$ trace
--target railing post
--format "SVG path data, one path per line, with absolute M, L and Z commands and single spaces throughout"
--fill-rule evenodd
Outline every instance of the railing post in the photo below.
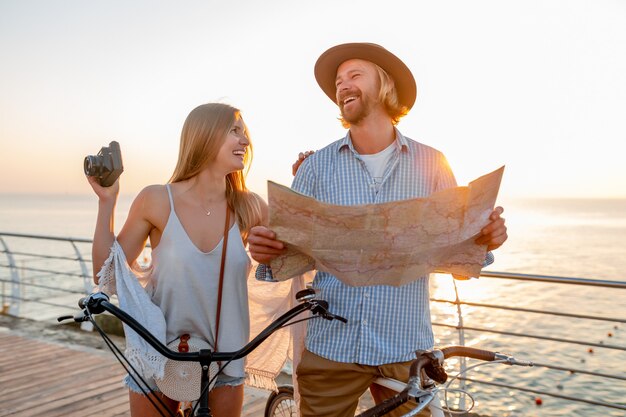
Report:
M 457 315 L 458 317 L 457 328 L 459 339 L 459 345 L 465 346 L 464 329 L 464 325 L 462 313 L 461 303 L 458 290 L 455 279 L 452 278 L 453 283 L 455 292 L 455 304 L 457 308 Z M 460 357 L 460 363 L 459 361 L 461 375 L 464 375 L 466 371 L 466 357 Z M 465 409 L 465 395 L 460 395 L 459 409 Z M 461 379 L 460 383 L 461 385 L 461 390 L 466 390 L 466 384 L 465 379 Z
M 11 252 L 8 246 L 2 237 L 0 235 L 0 241 L 5 251 L 8 260 L 11 273 L 11 300 L 9 305 L 8 314 L 14 316 L 19 316 L 20 298 L 21 300 L 20 291 L 20 279 L 18 270 L 16 266 L 15 261 Z M 5 305 L 4 294 L 4 290 L 3 292 L 2 308 L 4 312 Z
M 76 255 L 81 267 L 84 288 L 86 296 L 92 292 L 93 285 L 92 284 L 92 279 L 82 254 L 74 241 L 70 239 L 70 243 L 71 243 L 75 251 Z M 86 321 L 81 323 L 81 329 L 85 331 L 93 331 L 93 325 L 90 321 Z

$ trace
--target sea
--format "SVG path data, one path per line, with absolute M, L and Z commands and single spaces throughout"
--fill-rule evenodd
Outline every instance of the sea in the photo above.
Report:
M 431 298 L 453 300 L 457 297 L 466 302 L 617 319 L 622 321 L 593 320 L 465 305 L 460 306 L 464 326 L 482 330 L 466 330 L 462 336 L 466 345 L 508 353 L 520 359 L 561 367 L 566 370 L 554 370 L 539 366 L 529 368 L 490 364 L 471 369 L 464 375 L 471 379 L 518 386 L 534 391 L 551 392 L 554 396 L 471 382 L 466 383 L 465 406 L 475 403 L 472 412 L 491 417 L 606 416 L 626 416 L 626 411 L 585 403 L 567 401 L 557 396 L 571 396 L 600 403 L 607 402 L 626 405 L 626 289 L 543 283 L 485 277 L 455 282 L 447 275 L 436 275 L 431 278 Z M 496 260 L 486 271 L 626 282 L 626 199 L 509 199 L 497 202 L 504 207 L 509 240 L 494 253 Z M 24 194 L 0 194 L 0 232 L 91 239 L 98 207 L 96 197 L 88 195 Z M 432 302 L 431 307 L 432 322 L 455 325 L 459 322 L 457 306 L 444 302 Z M 442 346 L 459 343 L 459 332 L 454 327 L 434 326 L 436 344 Z M 117 208 L 116 231 L 122 227 L 133 196 L 121 196 Z M 579 371 L 616 375 L 622 379 L 590 376 Z M 565 339 L 596 345 L 566 344 L 548 339 Z M 449 375 L 458 372 L 458 360 L 449 362 Z M 502 332 L 537 335 L 543 338 L 516 337 Z M 450 402 L 459 403 L 459 394 L 450 393 Z M 450 388 L 460 388 L 456 380 Z M 468 361 L 470 367 L 478 362 Z

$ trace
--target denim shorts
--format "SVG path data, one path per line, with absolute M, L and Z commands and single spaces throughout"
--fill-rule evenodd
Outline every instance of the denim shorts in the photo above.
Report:
M 245 381 L 245 377 L 235 377 L 223 374 L 218 375 L 213 388 L 217 388 L 227 386 L 237 386 L 242 385 Z M 126 386 L 132 391 L 136 393 L 143 394 L 142 390 L 129 374 L 127 374 L 123 381 Z M 158 388 L 154 379 L 150 378 L 146 379 L 144 378 L 150 389 L 155 392 L 161 392 Z M 145 389 L 146 393 L 150 390 Z

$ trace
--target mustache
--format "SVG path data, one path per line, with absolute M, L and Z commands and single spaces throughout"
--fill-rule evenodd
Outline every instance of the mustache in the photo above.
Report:
M 360 96 L 361 94 L 360 90 L 356 89 L 351 89 L 353 90 L 348 90 L 341 92 L 338 96 L 338 98 L 339 104 L 343 105 L 343 101 L 348 97 L 353 96 Z

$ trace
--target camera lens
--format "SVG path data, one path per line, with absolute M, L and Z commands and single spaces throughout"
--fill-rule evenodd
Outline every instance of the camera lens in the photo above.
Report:
M 84 160 L 84 169 L 85 175 L 90 176 L 96 176 L 99 174 L 98 163 L 98 158 L 95 156 L 86 156 Z

